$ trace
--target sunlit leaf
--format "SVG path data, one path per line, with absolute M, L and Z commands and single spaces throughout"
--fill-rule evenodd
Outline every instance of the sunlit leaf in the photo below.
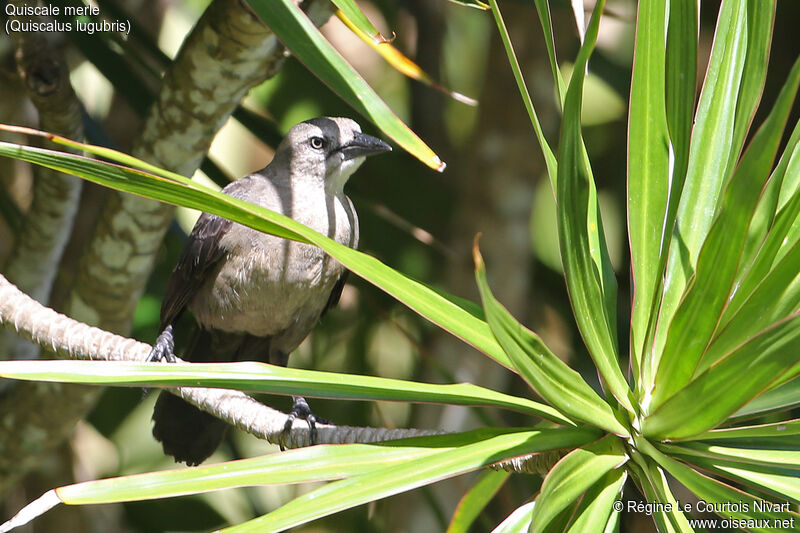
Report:
M 415 63 L 402 53 L 387 40 L 383 38 L 376 38 L 366 33 L 341 11 L 336 14 L 348 28 L 362 40 L 370 46 L 378 53 L 394 68 L 405 76 L 423 83 L 441 92 L 462 103 L 472 106 L 478 105 L 478 101 L 443 86 L 434 80 Z
M 383 132 L 424 163 L 432 168 L 440 171 L 444 170 L 445 164 L 424 142 L 397 117 L 362 78 L 328 42 L 300 8 L 291 0 L 248 0 L 251 6 L 300 61 L 350 105 L 378 126 Z
M 522 377 L 545 399 L 570 418 L 583 421 L 620 435 L 625 435 L 629 432 L 617 419 L 610 405 L 601 398 L 583 379 L 580 374 L 572 369 L 551 352 L 537 335 L 520 324 L 493 296 L 486 280 L 485 267 L 476 242 L 474 253 L 476 272 L 476 278 L 489 325 L 493 333 Z
M 543 483 L 533 515 L 533 531 L 545 531 L 552 519 L 608 473 L 624 464 L 628 459 L 620 440 L 613 436 L 607 436 L 599 441 L 574 450 L 561 459 L 548 474 Z

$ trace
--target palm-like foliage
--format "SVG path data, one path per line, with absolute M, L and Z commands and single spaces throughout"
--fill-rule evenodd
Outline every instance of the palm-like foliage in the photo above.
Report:
M 607 531 L 618 525 L 621 488 L 629 479 L 655 507 L 654 519 L 660 531 L 693 530 L 668 481 L 672 477 L 725 519 L 754 530 L 794 523 L 800 496 L 799 422 L 776 415 L 767 424 L 749 421 L 760 414 L 786 412 L 800 401 L 798 373 L 800 237 L 800 125 L 782 145 L 787 120 L 800 83 L 799 60 L 767 117 L 751 135 L 751 124 L 764 84 L 775 2 L 723 0 L 708 67 L 696 101 L 697 2 L 656 0 L 639 3 L 628 129 L 628 223 L 634 291 L 630 321 L 630 372 L 624 369 L 617 336 L 617 291 L 607 252 L 591 165 L 582 140 L 580 117 L 585 72 L 595 45 L 604 2 L 598 1 L 568 83 L 560 78 L 546 1 L 537 4 L 564 113 L 556 152 L 549 147 L 524 84 L 496 1 L 491 6 L 554 185 L 562 262 L 576 322 L 608 394 L 601 396 L 493 298 L 477 241 L 474 256 L 484 315 L 459 300 L 429 289 L 366 255 L 341 246 L 284 217 L 207 190 L 183 178 L 147 167 L 154 175 L 55 152 L 2 143 L 0 153 L 61 170 L 122 190 L 180 205 L 198 207 L 265 231 L 317 244 L 362 277 L 520 375 L 548 405 L 480 389 L 435 389 L 422 384 L 351 376 L 341 381 L 322 373 L 268 368 L 262 365 L 198 365 L 164 368 L 66 363 L 43 371 L 36 363 L 9 363 L 1 367 L 3 376 L 103 384 L 204 385 L 287 393 L 286 377 L 301 380 L 293 392 L 343 398 L 435 401 L 509 408 L 548 419 L 533 428 L 498 428 L 391 443 L 317 447 L 191 470 L 160 472 L 58 488 L 58 500 L 76 504 L 162 497 L 246 485 L 336 479 L 274 511 L 225 531 L 281 530 L 341 510 L 509 459 L 552 450 L 567 450 L 547 474 L 534 504 L 524 502 L 496 531 Z M 286 26 L 285 41 L 308 39 L 284 2 L 273 9 L 253 3 L 267 22 Z M 490 473 L 468 497 L 484 506 L 505 476 Z M 451 530 L 464 531 L 469 524 L 460 508 Z M 318 42 L 308 54 L 325 54 Z

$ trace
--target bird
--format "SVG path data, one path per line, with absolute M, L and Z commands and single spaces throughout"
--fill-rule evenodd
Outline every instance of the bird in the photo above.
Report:
M 160 332 L 147 361 L 175 361 L 173 332 L 177 319 L 188 309 L 194 316 L 195 328 L 183 358 L 192 362 L 260 361 L 286 367 L 290 355 L 331 307 L 337 304 L 349 271 L 319 247 L 259 232 L 216 215 L 203 212 L 193 228 L 167 284 L 160 312 Z M 353 204 L 342 189 L 367 156 L 392 150 L 390 144 L 361 132 L 360 126 L 350 118 L 320 117 L 293 125 L 279 145 L 271 162 L 263 169 L 232 182 L 222 189 L 222 193 L 281 213 L 349 247 L 357 248 L 359 237 L 358 218 Z M 162 445 L 165 454 L 192 467 L 206 460 L 220 444 L 229 425 L 164 390 L 155 401 L 153 435 Z M 303 397 L 296 397 L 284 430 L 289 430 L 295 417 L 307 421 L 314 443 L 316 418 Z

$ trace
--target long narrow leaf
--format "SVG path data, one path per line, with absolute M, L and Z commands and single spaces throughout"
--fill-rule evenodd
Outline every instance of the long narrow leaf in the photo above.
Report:
M 678 447 L 669 447 L 669 454 L 675 457 L 679 457 L 684 461 L 701 469 L 726 479 L 752 487 L 769 494 L 771 498 L 778 498 L 780 502 L 769 505 L 778 509 L 787 508 L 790 503 L 795 504 L 800 503 L 800 472 L 796 469 L 782 468 L 778 466 L 765 466 L 761 464 L 749 464 L 719 457 L 687 453 Z M 748 450 L 744 450 L 740 453 L 745 454 Z
M 753 426 L 746 426 L 711 430 L 705 433 L 685 439 L 686 441 L 701 440 L 712 442 L 721 442 L 734 441 L 738 444 L 750 445 L 765 444 L 779 445 L 780 442 L 790 441 L 794 439 L 800 439 L 800 419 Z
M 715 364 L 664 403 L 660 408 L 643 420 L 641 433 L 653 439 L 677 439 L 697 434 L 716 426 L 775 381 L 788 374 L 793 375 L 800 371 L 796 355 L 800 349 L 800 315 L 796 314 L 775 325 Z
M 742 251 L 747 239 L 747 230 L 761 192 L 769 176 L 800 82 L 800 68 L 783 88 L 772 110 L 752 141 L 724 192 L 721 206 L 699 254 L 693 281 L 687 290 L 673 318 L 658 368 L 650 408 L 655 409 L 690 380 L 717 325 L 734 283 Z
M 608 472 L 586 491 L 576 514 L 575 518 L 568 531 L 572 533 L 594 532 L 604 533 L 607 529 L 609 522 L 619 519 L 620 513 L 615 511 L 612 506 L 620 497 L 623 486 L 627 478 L 627 470 L 618 468 Z
M 529 502 L 516 509 L 500 524 L 491 533 L 529 533 L 531 525 L 533 509 L 535 506 L 535 502 Z
M 795 513 L 776 511 L 770 511 L 774 506 L 745 492 L 703 475 L 681 463 L 661 453 L 643 439 L 639 446 L 644 450 L 667 471 L 702 500 L 713 508 L 714 512 L 724 517 L 737 520 L 750 521 L 760 520 L 767 526 L 744 526 L 755 531 L 774 531 L 770 524 L 786 520 L 790 523 L 798 518 Z M 737 502 L 741 505 L 732 505 L 731 502 Z
M 494 18 L 508 57 L 519 91 L 543 154 L 553 189 L 555 190 L 555 180 L 557 173 L 557 163 L 556 158 L 545 136 L 526 84 L 518 61 L 500 10 L 496 0 L 489 0 Z
M 669 194 L 663 228 L 661 250 L 657 270 L 659 279 L 663 280 L 668 258 L 667 250 L 675 227 L 675 222 L 689 164 L 691 134 L 695 109 L 698 35 L 698 3 L 693 0 L 672 0 L 669 5 L 669 17 L 666 48 L 666 107 L 670 144 Z M 641 350 L 639 380 L 637 384 L 641 397 L 652 385 L 655 361 L 648 353 L 654 342 L 663 292 L 661 282 L 652 300 L 652 305 L 645 335 L 644 346 Z
M 108 385 L 180 387 L 192 386 L 235 389 L 254 392 L 348 399 L 435 402 L 502 407 L 543 416 L 561 424 L 573 425 L 570 421 L 551 407 L 523 398 L 518 398 L 466 383 L 450 385 L 419 383 L 394 379 L 294 369 L 254 362 L 224 363 L 186 363 L 162 364 L 114 361 L 0 361 L 0 376 L 17 379 Z
M 455 300 L 443 297 L 437 292 L 388 267 L 375 258 L 342 245 L 285 216 L 217 192 L 184 178 L 179 181 L 155 177 L 145 172 L 133 170 L 72 154 L 58 152 L 9 143 L 0 143 L 0 155 L 26 161 L 74 175 L 105 186 L 172 204 L 190 207 L 228 218 L 253 228 L 280 236 L 312 243 L 322 248 L 353 272 L 399 299 L 415 311 L 474 346 L 507 367 L 512 365 L 489 331 L 488 324 L 456 304 Z
M 510 473 L 500 470 L 488 470 L 482 473 L 471 489 L 460 500 L 446 533 L 467 533 L 473 523 L 509 478 Z
M 445 165 L 435 153 L 411 130 L 396 116 L 363 79 L 327 41 L 293 0 L 248 0 L 251 6 L 300 61 L 307 65 L 309 69 L 350 105 L 377 125 L 383 132 L 424 163 L 432 168 L 440 171 L 444 170 Z
M 238 487 L 296 483 L 344 478 L 386 468 L 392 465 L 409 463 L 427 455 L 433 455 L 481 441 L 499 434 L 499 430 L 482 429 L 466 433 L 407 439 L 393 443 L 359 444 L 308 447 L 260 457 L 186 469 L 176 469 L 93 481 L 64 486 L 50 491 L 21 510 L 10 520 L 0 526 L 2 531 L 25 524 L 59 503 L 78 505 L 139 501 L 201 493 Z
M 552 520 L 571 503 L 609 472 L 619 467 L 628 460 L 619 438 L 609 435 L 601 440 L 574 450 L 561 459 L 548 474 L 543 483 L 533 515 L 533 531 L 545 531 Z
M 640 487 L 648 502 L 657 502 L 665 504 L 663 509 L 653 513 L 653 518 L 658 527 L 658 531 L 668 533 L 694 533 L 686 517 L 673 493 L 664 470 L 654 461 L 650 457 L 642 455 L 637 452 L 633 457 L 633 461 L 629 463 L 631 470 L 639 473 L 634 479 L 638 479 Z
M 764 238 L 775 229 L 776 232 L 781 230 L 776 228 L 778 212 L 787 213 L 787 204 L 795 196 L 797 180 L 790 177 L 786 180 L 787 168 L 791 160 L 795 156 L 800 138 L 800 120 L 795 125 L 791 135 L 763 193 L 750 226 L 747 244 L 744 251 L 742 264 L 743 270 L 739 279 L 749 276 L 755 267 L 754 258 L 769 264 L 773 261 L 775 253 L 765 261 L 761 253 L 770 254 L 766 250 L 762 251 L 762 245 L 768 246 Z M 738 309 L 738 303 L 749 294 L 744 287 L 749 282 L 751 286 L 754 280 L 745 280 L 738 282 L 742 287 L 736 293 L 726 312 L 726 316 Z M 800 62 L 799 57 L 792 71 Z M 790 230 L 784 229 L 784 235 Z M 788 220 L 793 220 L 790 214 Z
M 632 307 L 631 330 L 631 352 L 635 375 L 640 375 L 638 370 L 645 347 L 645 341 L 651 321 L 653 302 L 660 287 L 660 266 L 664 252 L 664 222 L 670 190 L 669 173 L 669 132 L 667 120 L 665 85 L 666 56 L 665 43 L 666 0 L 639 3 L 628 124 L 628 222 L 634 295 Z
M 710 60 L 696 115 L 696 120 L 693 130 L 687 172 L 676 214 L 676 220 L 670 240 L 664 284 L 655 339 L 655 347 L 651 352 L 651 375 L 645 376 L 644 390 L 654 381 L 653 371 L 658 368 L 669 328 L 687 284 L 692 276 L 699 252 L 713 221 L 710 215 L 717 211 L 719 197 L 726 178 L 727 161 L 731 153 L 735 123 L 736 103 L 745 59 L 746 29 L 746 11 L 743 0 L 726 0 L 722 3 Z
M 760 100 L 766 78 L 770 48 L 772 41 L 772 31 L 776 6 L 776 0 L 746 0 L 747 18 L 747 40 L 746 55 L 737 103 L 733 143 L 728 163 L 729 168 L 734 168 L 739 153 L 744 145 L 751 121 Z
M 376 37 L 367 33 L 343 12 L 339 11 L 337 15 L 344 24 L 358 37 L 372 48 L 397 71 L 410 78 L 425 84 L 432 88 L 441 92 L 458 101 L 467 105 L 478 106 L 478 101 L 441 85 L 389 42 L 381 36 Z
M 697 372 L 704 370 L 720 358 L 755 336 L 770 325 L 784 318 L 796 310 L 800 304 L 800 243 L 798 241 L 762 280 L 718 334 L 706 350 Z
M 491 330 L 521 375 L 537 393 L 570 418 L 583 421 L 620 435 L 625 435 L 629 432 L 617 419 L 611 407 L 585 382 L 581 376 L 552 353 L 537 335 L 520 324 L 493 296 L 486 280 L 485 267 L 476 243 L 474 254 L 476 269 L 476 278 L 486 314 Z
M 620 368 L 616 334 L 616 284 L 608 257 L 595 197 L 591 196 L 592 182 L 583 149 L 580 121 L 584 73 L 596 40 L 600 16 L 604 4 L 602 0 L 597 3 L 587 29 L 586 38 L 577 58 L 565 101 L 558 158 L 559 162 L 557 184 L 559 241 L 568 290 L 576 319 L 585 343 L 608 389 L 620 404 L 630 411 L 634 411 L 631 391 Z
M 738 441 L 731 441 L 725 444 L 698 441 L 694 442 L 684 442 L 677 444 L 663 444 L 658 448 L 672 456 L 679 455 L 692 458 L 703 458 L 714 461 L 720 461 L 739 464 L 743 468 L 759 465 L 782 471 L 793 470 L 800 483 L 800 458 L 800 450 L 766 446 L 760 447 L 754 447 L 739 445 Z M 791 436 L 787 435 L 785 439 L 787 448 L 791 448 Z M 692 462 L 691 458 L 686 460 Z
M 391 466 L 362 475 L 334 482 L 299 497 L 273 512 L 259 518 L 222 530 L 228 533 L 279 531 L 349 508 L 474 470 L 500 460 L 550 449 L 583 444 L 595 434 L 584 429 L 568 429 L 531 431 L 512 431 L 492 437 L 480 442 L 463 446 L 415 461 L 412 469 L 407 465 Z
M 748 418 L 758 415 L 778 411 L 784 411 L 800 405 L 800 378 L 797 378 L 769 391 L 750 402 L 736 412 L 732 417 L 733 419 Z

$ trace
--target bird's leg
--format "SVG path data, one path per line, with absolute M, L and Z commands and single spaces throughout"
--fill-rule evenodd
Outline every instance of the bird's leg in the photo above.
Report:
M 286 433 L 291 431 L 294 420 L 298 418 L 306 421 L 310 430 L 310 441 L 311 445 L 315 445 L 317 441 L 317 434 L 316 423 L 319 422 L 325 424 L 330 421 L 315 416 L 312 412 L 305 398 L 297 396 L 293 396 L 293 406 L 289 413 L 282 432 Z M 283 452 L 283 447 L 281 444 L 281 449 Z
M 174 347 L 173 326 L 170 324 L 165 327 L 163 331 L 156 340 L 151 351 L 146 360 L 146 362 L 158 362 L 165 361 L 171 363 L 175 363 L 177 360 L 174 354 Z

